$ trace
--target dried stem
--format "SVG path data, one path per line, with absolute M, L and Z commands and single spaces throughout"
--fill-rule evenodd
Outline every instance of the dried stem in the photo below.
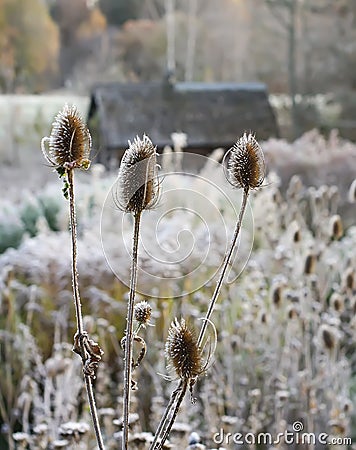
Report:
M 222 264 L 222 269 L 214 292 L 209 304 L 197 342 L 197 346 L 201 349 L 207 327 L 210 322 L 210 318 L 217 300 L 229 265 L 234 251 L 241 228 L 243 218 L 246 208 L 249 191 L 246 187 L 243 192 L 243 198 L 241 207 L 231 243 L 229 248 L 225 254 Z M 187 390 L 188 382 L 187 380 L 181 380 L 177 389 L 173 392 L 156 431 L 154 440 L 150 446 L 150 450 L 160 450 L 163 446 L 169 434 L 178 413 L 179 409 Z
M 230 247 L 225 254 L 222 265 L 222 269 L 219 276 L 215 290 L 209 304 L 208 309 L 201 328 L 198 339 L 198 347 L 201 347 L 203 342 L 207 327 L 210 321 L 210 318 L 214 308 L 220 292 L 226 273 L 228 267 L 230 263 L 237 241 L 240 231 L 244 214 L 246 209 L 247 201 L 249 192 L 249 188 L 245 188 L 243 192 L 243 198 L 241 207 L 238 219 L 230 246 Z
M 128 450 L 129 425 L 130 399 L 132 376 L 133 343 L 134 334 L 133 331 L 134 306 L 137 280 L 137 271 L 138 249 L 140 223 L 141 217 L 141 211 L 137 211 L 134 216 L 134 229 L 130 280 L 130 290 L 127 314 L 127 320 L 125 336 L 126 338 L 125 342 L 124 385 L 123 412 L 123 431 L 122 450 Z
M 72 261 L 72 279 L 73 295 L 76 315 L 77 329 L 76 335 L 79 339 L 81 351 L 81 355 L 83 366 L 84 367 L 87 358 L 82 339 L 81 338 L 84 334 L 83 320 L 81 303 L 79 289 L 77 262 L 77 228 L 74 193 L 74 178 L 73 169 L 68 169 L 67 171 L 70 212 L 70 225 L 72 249 L 71 255 Z M 105 449 L 99 423 L 92 383 L 92 379 L 89 375 L 84 375 L 89 405 L 98 447 L 101 450 Z
M 181 380 L 177 388 L 172 392 L 170 400 L 161 419 L 154 438 L 149 450 L 158 450 L 162 449 L 164 444 L 168 437 L 170 432 L 178 413 L 181 404 L 183 400 L 186 393 L 189 382 L 189 380 Z

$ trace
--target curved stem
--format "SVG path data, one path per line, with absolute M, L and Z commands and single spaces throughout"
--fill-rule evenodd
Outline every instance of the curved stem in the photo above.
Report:
M 197 343 L 198 347 L 201 347 L 206 331 L 212 313 L 219 295 L 226 273 L 228 267 L 231 260 L 234 249 L 238 238 L 242 223 L 242 221 L 246 208 L 249 191 L 247 188 L 243 193 L 242 205 L 240 211 L 236 225 L 231 243 L 229 248 L 225 253 L 222 265 L 222 269 L 219 276 L 215 290 L 209 304 L 208 309 L 203 322 L 199 335 Z
M 81 338 L 84 333 L 82 310 L 80 297 L 77 264 L 77 228 L 74 191 L 74 180 L 73 169 L 67 170 L 70 211 L 70 225 L 72 249 L 71 253 L 72 265 L 72 284 L 77 326 L 77 334 L 81 343 Z M 91 415 L 95 434 L 99 450 L 105 450 L 99 422 L 93 389 L 91 376 L 84 375 L 86 388 Z M 81 355 L 83 367 L 86 361 L 85 351 L 83 345 L 81 344 Z
M 183 400 L 186 393 L 189 381 L 185 380 L 180 382 L 176 390 L 172 392 L 169 404 L 168 404 L 155 434 L 154 440 L 150 446 L 149 450 L 160 450 L 163 446 L 168 437 L 175 420 L 179 411 L 180 406 Z
M 134 333 L 133 332 L 133 325 L 134 307 L 137 278 L 137 271 L 138 249 L 139 235 L 141 212 L 137 212 L 134 217 L 134 229 L 132 255 L 131 265 L 130 286 L 130 291 L 128 305 L 126 330 L 125 334 L 126 338 L 125 346 L 124 369 L 123 421 L 123 431 L 122 450 L 128 450 L 129 423 L 130 403 L 130 399 L 132 375 L 133 340 Z

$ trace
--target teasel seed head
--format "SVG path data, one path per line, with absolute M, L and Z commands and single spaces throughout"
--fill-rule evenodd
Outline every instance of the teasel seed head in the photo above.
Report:
M 330 219 L 330 230 L 331 238 L 335 240 L 340 240 L 343 235 L 343 226 L 341 218 L 339 215 L 333 215 Z
M 356 179 L 354 179 L 350 186 L 348 193 L 348 201 L 351 203 L 355 203 L 356 201 Z
M 343 287 L 347 289 L 352 291 L 355 287 L 355 272 L 353 268 L 354 267 L 348 266 L 350 267 L 347 267 L 343 275 Z
M 339 293 L 335 292 L 331 295 L 330 300 L 330 305 L 336 312 L 341 313 L 344 309 L 344 298 Z
M 116 196 L 115 200 L 117 205 L 121 210 L 135 214 L 151 208 L 157 203 L 159 192 L 159 185 L 157 169 L 156 148 L 152 143 L 148 136 L 144 135 L 142 140 L 137 136 L 132 143 L 129 140 L 129 147 L 125 152 L 121 161 L 118 178 Z
M 320 327 L 319 331 L 319 335 L 322 343 L 325 348 L 330 351 L 334 349 L 336 346 L 338 342 L 339 338 L 337 331 L 332 327 L 328 325 L 325 324 Z
M 147 301 L 141 301 L 134 306 L 134 316 L 136 321 L 142 326 L 150 325 L 149 324 L 152 312 L 152 308 L 151 307 Z
M 204 370 L 201 351 L 198 346 L 196 337 L 194 331 L 189 328 L 182 317 L 180 323 L 176 317 L 168 329 L 168 337 L 165 346 L 165 352 L 166 356 L 169 361 L 169 368 L 174 369 L 178 377 L 182 380 L 186 381 L 197 378 Z
M 58 169 L 69 169 L 78 168 L 86 170 L 90 165 L 90 154 L 92 142 L 90 133 L 86 125 L 80 115 L 75 105 L 66 105 L 56 116 L 52 125 L 52 130 L 49 138 L 47 137 L 43 138 L 41 143 L 42 151 L 47 161 L 54 167 Z M 48 153 L 45 147 L 45 142 L 48 142 Z
M 305 274 L 309 275 L 315 273 L 316 265 L 316 256 L 317 255 L 309 253 L 311 254 L 308 254 L 305 261 L 304 272 Z
M 227 165 L 227 171 L 226 176 L 231 185 L 237 188 L 241 188 L 247 191 L 261 186 L 264 180 L 265 174 L 265 165 L 264 156 L 261 148 L 254 136 L 250 133 L 245 133 L 228 152 L 229 158 Z
M 289 307 L 287 309 L 287 316 L 289 320 L 293 320 L 298 318 L 300 315 L 300 313 L 298 309 L 293 305 L 289 305 Z
M 275 285 L 272 292 L 272 297 L 273 303 L 276 307 L 280 307 L 281 303 L 282 303 L 283 287 L 280 285 Z

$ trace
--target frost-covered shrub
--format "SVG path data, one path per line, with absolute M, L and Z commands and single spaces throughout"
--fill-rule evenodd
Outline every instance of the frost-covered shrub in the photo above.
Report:
M 18 211 L 9 203 L 4 202 L 0 206 L 0 253 L 4 252 L 8 247 L 17 248 L 20 244 L 22 240 L 25 231 L 24 226 L 20 219 L 18 215 Z
M 47 193 L 44 193 L 39 196 L 38 200 L 42 210 L 42 212 L 48 224 L 49 228 L 53 231 L 60 231 L 60 225 L 59 214 L 62 208 L 62 203 L 58 197 L 59 196 L 52 196 Z
M 38 220 L 42 214 L 41 208 L 36 199 L 32 197 L 30 197 L 25 200 L 21 206 L 20 213 L 20 217 L 22 222 L 24 226 L 25 231 L 32 237 L 33 237 L 37 234 L 38 230 L 37 224 Z

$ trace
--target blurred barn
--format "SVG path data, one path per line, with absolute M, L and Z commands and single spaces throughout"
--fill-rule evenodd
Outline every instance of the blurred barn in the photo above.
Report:
M 265 84 L 253 83 L 240 84 L 232 83 L 171 83 L 167 82 L 155 82 L 124 84 L 119 83 L 98 85 L 92 89 L 88 117 L 88 124 L 94 140 L 95 147 L 100 149 L 98 160 L 107 165 L 111 159 L 119 160 L 127 146 L 128 140 L 133 140 L 136 135 L 147 134 L 160 151 L 167 145 L 172 145 L 171 133 L 184 132 L 189 137 L 186 151 L 207 154 L 217 147 L 230 148 L 239 136 L 245 131 L 253 130 L 260 141 L 278 135 L 276 120 L 268 99 L 267 90 Z

